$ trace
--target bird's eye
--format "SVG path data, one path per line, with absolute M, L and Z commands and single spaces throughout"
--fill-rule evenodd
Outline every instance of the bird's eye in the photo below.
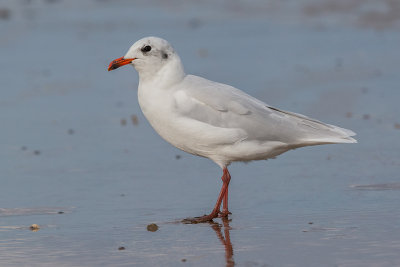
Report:
M 141 51 L 144 53 L 151 51 L 151 46 L 147 45 L 143 47 L 142 46 Z

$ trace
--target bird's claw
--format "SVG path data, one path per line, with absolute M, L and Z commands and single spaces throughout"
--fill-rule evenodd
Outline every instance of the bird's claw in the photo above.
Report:
M 218 213 L 218 217 L 222 218 L 227 217 L 231 214 L 233 214 L 231 212 L 227 211 L 223 211 Z
M 213 222 L 213 219 L 219 217 L 220 210 L 215 212 L 210 213 L 212 214 L 206 215 L 205 215 L 197 217 L 192 217 L 186 218 L 182 220 L 182 223 L 189 224 L 194 224 L 208 222 Z
M 209 222 L 213 222 L 213 218 L 205 217 L 207 216 L 200 216 L 202 217 L 198 217 L 186 218 L 182 220 L 182 223 L 187 224 L 193 224 Z

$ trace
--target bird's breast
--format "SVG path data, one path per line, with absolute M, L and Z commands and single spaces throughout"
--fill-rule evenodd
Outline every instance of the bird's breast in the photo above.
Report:
M 173 145 L 181 149 L 179 139 L 182 139 L 182 134 L 179 128 L 174 126 L 174 122 L 177 120 L 178 116 L 175 109 L 174 100 L 171 94 L 165 91 L 161 90 L 150 90 L 141 90 L 147 88 L 139 88 L 138 93 L 138 101 L 142 111 L 144 115 L 154 129 L 160 136 Z

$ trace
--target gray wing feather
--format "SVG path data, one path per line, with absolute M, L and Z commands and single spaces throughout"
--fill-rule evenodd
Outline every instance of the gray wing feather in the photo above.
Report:
M 182 89 L 192 103 L 184 103 L 190 107 L 185 109 L 185 115 L 217 127 L 230 128 L 238 128 L 244 130 L 247 135 L 246 140 L 271 141 L 277 141 L 292 145 L 303 143 L 312 144 L 335 143 L 349 143 L 357 141 L 350 137 L 356 135 L 352 131 L 312 119 L 303 115 L 274 108 L 251 96 L 231 86 L 210 81 L 200 77 L 188 75 L 182 84 Z

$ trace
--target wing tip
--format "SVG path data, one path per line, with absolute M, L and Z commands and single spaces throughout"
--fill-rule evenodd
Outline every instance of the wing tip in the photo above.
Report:
M 358 143 L 358 141 L 356 139 L 349 136 L 345 138 L 342 139 L 344 140 L 340 143 Z
M 354 138 L 350 136 L 346 135 L 347 136 L 335 137 L 317 138 L 311 139 L 305 141 L 304 144 L 311 145 L 333 144 L 348 143 L 358 143 L 358 141 Z

